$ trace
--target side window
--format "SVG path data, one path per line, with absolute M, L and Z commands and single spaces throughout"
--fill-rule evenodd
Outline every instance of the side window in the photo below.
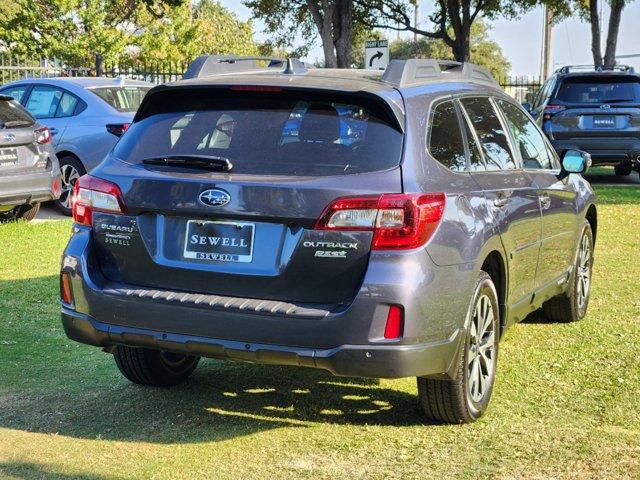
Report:
M 431 118 L 431 122 L 428 141 L 430 154 L 440 163 L 453 171 L 465 171 L 466 167 L 466 160 L 464 147 L 464 143 L 456 110 L 455 105 L 452 101 L 445 101 L 437 105 L 434 109 Z
M 465 121 L 463 122 L 469 149 L 470 159 L 470 171 L 485 171 L 486 167 L 478 142 L 476 139 L 475 134 L 471 127 L 470 128 L 469 122 L 465 115 L 463 115 Z
M 64 92 L 59 102 L 55 116 L 56 118 L 63 117 L 68 117 L 73 115 L 79 100 L 77 97 L 67 92 Z
M 515 141 L 515 147 L 519 150 L 522 160 L 524 169 L 551 169 L 555 167 L 546 145 L 543 135 L 540 131 L 518 107 L 504 100 L 497 100 L 497 103 L 504 113 L 507 120 L 507 123 Z
M 0 92 L 2 95 L 6 95 L 11 97 L 15 99 L 19 104 L 22 100 L 28 88 L 28 85 L 20 85 L 18 86 L 10 87 L 1 91 Z
M 467 113 L 472 125 L 478 136 L 484 156 L 487 170 L 508 170 L 516 168 L 507 137 L 497 113 L 489 99 L 485 97 L 477 97 L 473 98 L 462 98 L 461 102 Z
M 55 115 L 61 100 L 64 92 L 60 89 L 48 86 L 35 86 L 30 93 L 26 108 L 36 119 L 53 118 Z

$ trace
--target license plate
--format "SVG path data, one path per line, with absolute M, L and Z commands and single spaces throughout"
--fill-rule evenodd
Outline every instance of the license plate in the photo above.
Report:
M 238 262 L 247 263 L 252 261 L 253 249 L 253 244 L 255 225 L 251 223 L 206 221 L 191 220 L 187 222 L 184 252 L 184 258 L 208 261 L 229 262 Z
M 8 148 L 6 149 L 0 149 L 0 167 L 6 167 L 13 166 L 17 165 L 18 161 L 18 153 L 17 148 Z
M 615 127 L 616 125 L 615 117 L 613 116 L 597 116 L 593 117 L 593 123 L 594 127 Z

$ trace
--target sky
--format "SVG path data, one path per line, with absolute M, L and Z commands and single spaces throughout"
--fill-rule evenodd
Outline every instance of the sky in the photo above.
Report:
M 501 47 L 504 54 L 511 63 L 511 75 L 539 75 L 543 17 L 542 8 L 537 8 L 516 20 L 500 19 L 490 22 L 490 35 Z M 560 23 L 553 28 L 552 41 L 552 65 L 554 69 L 569 64 L 593 64 L 590 46 L 591 40 L 589 24 L 573 18 Z M 640 71 L 640 1 L 630 2 L 623 12 L 617 50 L 617 55 L 627 55 L 638 54 L 635 58 L 620 59 L 619 63 L 630 64 Z M 241 0 L 222 0 L 223 4 L 245 21 L 251 17 L 251 12 L 242 4 Z M 316 44 L 306 59 L 312 63 L 322 58 L 322 48 L 317 40 Z M 263 27 L 259 21 L 254 21 L 256 40 L 263 41 L 268 37 L 262 31 Z M 603 37 L 606 37 L 606 27 L 610 11 L 604 5 L 601 20 L 603 27 Z M 421 11 L 426 14 L 431 1 L 420 0 Z M 396 38 L 396 33 L 389 31 L 386 35 L 391 39 Z

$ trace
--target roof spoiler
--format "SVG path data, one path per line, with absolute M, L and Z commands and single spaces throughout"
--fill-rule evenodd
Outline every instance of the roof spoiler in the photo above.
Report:
M 301 75 L 307 73 L 309 66 L 296 58 L 290 58 L 286 59 L 256 56 L 254 57 L 247 57 L 227 55 L 199 55 L 189 66 L 182 79 L 202 78 L 217 75 L 239 73 L 274 72 L 292 75 Z
M 430 59 L 410 59 L 406 60 L 392 60 L 389 64 L 382 77 L 382 81 L 397 87 L 405 87 L 416 86 L 429 83 L 460 80 L 488 84 L 494 86 L 498 84 L 490 72 L 483 67 L 469 62 L 460 62 Z
M 565 74 L 572 72 L 581 72 L 579 71 L 587 72 L 591 71 L 600 72 L 605 72 L 616 71 L 630 73 L 634 73 L 634 67 L 627 65 L 615 65 L 610 68 L 605 68 L 602 66 L 596 67 L 593 65 L 569 65 L 558 68 L 554 73 Z

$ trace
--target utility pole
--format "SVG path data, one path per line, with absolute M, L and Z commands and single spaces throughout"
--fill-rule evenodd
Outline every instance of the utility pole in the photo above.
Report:
M 414 27 L 416 28 L 418 27 L 419 9 L 419 0 L 415 0 L 414 13 Z M 418 37 L 417 39 L 417 34 L 414 30 L 413 37 L 414 44 L 415 43 L 417 43 Z
M 541 77 L 542 81 L 546 80 L 549 74 L 549 66 L 551 62 L 552 25 L 553 14 L 549 7 L 545 5 L 544 10 L 543 38 L 541 60 Z

